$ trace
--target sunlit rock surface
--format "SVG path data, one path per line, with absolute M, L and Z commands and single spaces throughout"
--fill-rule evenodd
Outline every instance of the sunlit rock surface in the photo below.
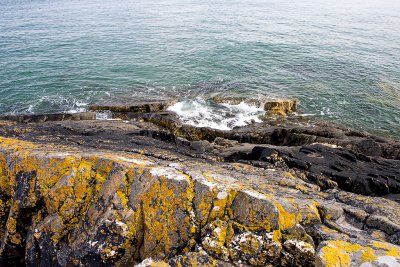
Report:
M 0 266 L 59 266 L 169 266 L 400 266 L 400 221 L 398 153 L 395 149 L 398 141 L 378 138 L 344 129 L 325 129 L 286 128 L 279 126 L 255 125 L 227 132 L 183 126 L 172 115 L 157 113 L 130 116 L 126 121 L 98 121 L 80 115 L 81 120 L 61 120 L 27 123 L 1 121 L 0 136 Z M 377 143 L 382 150 L 370 153 L 358 145 L 366 140 Z M 263 137 L 256 137 L 256 131 L 264 133 Z

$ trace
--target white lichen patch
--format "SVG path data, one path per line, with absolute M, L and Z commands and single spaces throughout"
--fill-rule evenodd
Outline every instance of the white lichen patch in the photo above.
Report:
M 179 163 L 177 163 L 173 162 L 175 163 L 171 163 L 167 166 L 177 169 L 179 169 L 183 166 Z
M 128 226 L 123 222 L 117 220 L 116 219 L 115 224 L 121 228 L 123 232 L 122 234 L 125 236 L 128 234 Z
M 220 234 L 222 230 L 220 230 L 222 229 L 218 227 L 213 230 L 216 234 Z
M 223 192 L 219 192 L 217 195 L 217 198 L 221 200 L 227 198 L 228 197 L 228 193 L 225 191 L 221 191 Z
M 134 266 L 139 267 L 146 267 L 151 266 L 156 263 L 154 261 L 152 258 L 148 258 L 144 260 L 140 263 Z
M 54 154 L 51 154 L 51 157 L 54 158 L 63 158 L 61 159 L 71 156 L 71 153 L 63 152 L 58 152 Z
M 143 165 L 145 166 L 154 165 L 154 163 L 146 160 L 132 158 L 128 158 L 119 156 L 120 157 L 116 157 L 120 160 L 138 165 Z
M 206 180 L 204 179 L 202 179 L 201 182 L 201 184 L 203 184 L 207 186 L 210 192 L 211 190 L 212 192 L 213 188 L 214 188 L 218 185 L 217 184 Z
M 188 177 L 174 169 L 169 167 L 157 167 L 159 168 L 154 168 L 150 170 L 151 175 L 158 177 L 162 177 L 161 176 L 168 178 L 167 179 L 182 181 L 183 180 L 187 180 L 188 178 Z
M 220 182 L 218 183 L 231 184 L 237 182 L 237 180 L 231 176 L 222 174 L 215 173 L 211 173 L 206 176 L 208 177 L 215 181 Z
M 252 197 L 259 199 L 265 200 L 267 199 L 266 196 L 258 192 L 251 190 L 247 189 L 243 191 L 245 193 Z
M 295 247 L 300 251 L 304 252 L 305 253 L 310 253 L 314 254 L 315 252 L 315 250 L 310 244 L 300 240 L 294 240 L 290 239 L 292 240 L 288 240 L 285 242 L 287 245 L 291 245 Z

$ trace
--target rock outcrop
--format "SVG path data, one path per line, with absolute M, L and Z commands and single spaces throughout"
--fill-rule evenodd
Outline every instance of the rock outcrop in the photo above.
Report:
M 213 101 L 217 103 L 225 103 L 229 104 L 236 105 L 242 102 L 258 107 L 262 107 L 270 115 L 287 115 L 293 113 L 297 111 L 297 100 L 293 99 L 279 99 L 259 98 L 251 99 L 253 98 L 235 97 L 221 97 L 217 96 L 212 98 Z
M 265 124 L 253 125 L 228 131 L 220 131 L 183 125 L 170 113 L 128 113 L 123 110 L 125 121 L 77 120 L 41 121 L 30 123 L 0 120 L 0 168 L 0 266 L 7 266 L 173 266 L 400 266 L 400 241 L 399 164 L 398 141 L 380 138 L 346 129 L 271 126 Z M 367 142 L 377 144 L 379 151 L 368 150 Z
M 119 104 L 112 103 L 108 103 L 92 105 L 88 108 L 92 111 L 109 111 L 123 113 L 136 113 L 155 112 L 166 111 L 167 108 L 178 101 L 173 99 L 169 99 L 167 100 L 156 100 L 148 101 L 150 100 L 137 101 L 133 103 L 117 103 Z

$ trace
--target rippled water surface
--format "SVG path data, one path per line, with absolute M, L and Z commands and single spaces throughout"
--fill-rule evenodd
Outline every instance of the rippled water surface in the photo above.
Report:
M 185 96 L 190 97 L 220 93 L 250 96 L 296 97 L 301 100 L 301 111 L 345 125 L 400 137 L 400 0 L 290 0 L 192 1 L 182 0 L 146 1 L 54 0 L 48 1 L 22 0 L 0 1 L 0 113 L 72 112 L 82 110 L 90 103 L 142 97 Z

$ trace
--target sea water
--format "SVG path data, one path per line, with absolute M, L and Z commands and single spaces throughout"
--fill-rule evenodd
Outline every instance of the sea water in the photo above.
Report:
M 251 107 L 229 106 L 216 109 L 201 99 L 220 94 L 250 97 L 294 97 L 300 100 L 300 111 L 321 119 L 372 132 L 400 137 L 400 1 L 396 0 L 209 0 L 200 1 L 188 0 L 133 1 L 128 0 L 0 0 L 0 114 L 85 111 L 90 103 L 149 98 L 181 97 L 187 99 L 173 108 L 188 122 L 201 125 L 204 117 L 212 124 L 216 123 L 224 129 L 258 119 L 258 111 Z M 244 118 L 231 121 L 232 114 L 241 114 Z M 188 112 L 197 115 L 189 117 Z

